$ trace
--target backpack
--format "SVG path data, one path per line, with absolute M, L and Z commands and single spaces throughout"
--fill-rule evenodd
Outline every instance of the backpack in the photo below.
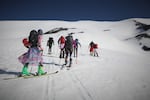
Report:
M 37 47 L 38 45 L 38 32 L 34 30 L 33 29 L 30 33 L 29 38 L 29 42 L 31 45 L 31 47 Z
M 73 37 L 71 36 L 67 36 L 66 38 L 65 47 L 68 48 L 72 48 L 73 46 Z
M 79 43 L 78 40 L 79 39 L 75 39 L 73 43 L 74 47 L 77 47 Z
M 39 35 L 43 35 L 43 30 L 41 29 L 39 29 L 38 32 Z
M 50 45 L 54 42 L 52 37 L 50 37 L 48 41 L 49 46 Z
M 29 48 L 30 44 L 27 38 L 25 38 L 22 40 L 22 44 L 23 43 L 25 47 Z
M 98 48 L 98 44 L 94 44 L 93 47 L 93 48 L 97 49 Z

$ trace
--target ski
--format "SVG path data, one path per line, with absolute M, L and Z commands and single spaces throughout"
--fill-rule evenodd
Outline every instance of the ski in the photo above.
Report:
M 39 77 L 47 76 L 58 73 L 60 71 L 57 71 L 49 73 L 42 75 L 35 75 L 28 77 L 24 77 L 24 79 L 34 78 Z
M 66 65 L 67 64 L 63 64 L 62 66 L 61 64 L 60 70 L 63 70 Z
M 21 78 L 25 79 L 38 77 L 46 76 L 58 73 L 58 71 L 53 72 L 42 75 L 38 75 L 32 74 L 28 76 L 21 76 L 19 75 L 15 77 L 4 78 L 3 80 L 7 80 L 18 79 L 23 79 Z
M 18 75 L 14 77 L 3 78 L 5 79 L 2 80 L 6 80 L 17 79 L 21 79 L 22 78 L 34 76 L 35 75 L 30 74 L 32 75 L 26 76 L 24 76 Z
M 68 65 L 64 64 L 63 64 L 60 69 L 62 70 L 66 67 L 67 70 L 70 70 L 71 66 L 71 64 Z

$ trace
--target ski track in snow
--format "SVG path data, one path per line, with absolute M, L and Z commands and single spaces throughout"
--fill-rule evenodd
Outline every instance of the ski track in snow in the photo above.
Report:
M 80 96 L 81 94 L 82 100 L 94 100 L 93 97 L 84 85 L 81 81 L 82 80 L 78 79 L 78 77 L 74 74 L 76 73 L 70 72 L 69 71 L 69 76 L 70 76 L 72 80 L 75 84 L 79 91 Z
M 74 92 L 75 90 L 78 96 L 79 94 L 80 98 L 77 98 L 73 99 L 73 98 L 70 100 L 94 100 L 90 93 L 89 92 L 86 88 L 81 81 L 82 80 L 79 80 L 75 74 L 76 73 L 74 73 L 70 70 L 67 71 L 65 68 L 62 70 L 60 70 L 60 73 L 65 75 L 64 77 L 68 79 L 70 84 L 73 84 L 74 88 L 73 89 Z M 46 91 L 45 93 L 46 97 L 45 95 L 45 100 L 49 100 L 49 98 L 51 98 L 50 100 L 58 100 L 60 99 L 56 99 L 55 94 L 55 88 L 57 85 L 58 84 L 54 81 L 57 80 L 57 76 L 56 78 L 57 74 L 56 76 L 49 76 L 48 75 L 47 80 L 45 87 L 46 86 L 45 90 L 46 88 L 45 92 Z M 47 66 L 51 68 L 57 67 L 53 64 L 51 65 Z M 54 58 L 50 58 L 52 59 L 52 62 L 57 62 L 53 60 L 55 59 Z M 63 87 L 67 87 L 69 85 L 65 84 L 63 84 L 67 86 L 63 86 Z M 51 85 L 50 83 L 49 81 L 51 81 Z M 70 96 L 70 99 L 72 96 L 74 95 Z M 48 85 L 50 84 L 51 86 Z M 59 97 L 58 95 L 57 97 Z M 63 100 L 62 98 L 61 100 Z M 49 89 L 50 88 L 52 89 Z

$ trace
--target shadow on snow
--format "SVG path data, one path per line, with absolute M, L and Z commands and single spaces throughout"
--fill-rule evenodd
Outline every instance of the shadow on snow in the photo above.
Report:
M 0 69 L 0 74 L 4 74 L 13 75 L 17 75 L 21 73 L 21 72 L 8 71 L 4 70 L 5 69 Z

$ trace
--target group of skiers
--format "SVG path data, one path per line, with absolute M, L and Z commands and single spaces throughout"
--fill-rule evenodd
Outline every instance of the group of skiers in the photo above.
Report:
M 72 34 L 70 34 L 72 33 L 68 34 L 68 36 L 64 37 L 65 36 L 60 36 L 60 37 L 57 42 L 59 46 L 60 50 L 60 53 L 59 58 L 65 58 L 65 66 L 68 62 L 67 60 L 69 55 L 69 62 L 70 62 L 69 65 L 70 67 L 72 63 L 72 57 L 71 59 L 73 51 L 74 53 L 74 57 L 77 57 L 78 55 L 78 46 L 79 44 L 81 48 L 81 45 L 78 40 L 79 39 L 75 39 L 74 41 Z M 49 48 L 48 53 L 51 54 L 52 45 L 54 44 L 54 41 L 52 37 L 51 36 L 47 42 L 47 46 L 49 46 Z
M 38 31 L 34 30 L 31 31 L 28 37 L 29 38 L 24 38 L 23 41 L 22 41 L 25 47 L 28 48 L 28 51 L 26 52 L 18 58 L 19 60 L 24 66 L 22 69 L 21 76 L 26 76 L 30 75 L 30 72 L 28 70 L 28 65 L 31 64 L 37 66 L 38 66 L 37 75 L 43 75 L 47 73 L 43 71 L 43 57 L 42 59 L 43 52 L 43 48 L 41 47 L 41 43 L 43 32 L 40 28 Z M 72 52 L 74 55 L 74 57 L 78 57 L 78 46 L 82 47 L 78 39 L 73 39 L 73 37 L 71 33 L 66 36 L 67 37 L 62 36 L 57 40 L 60 49 L 60 53 L 59 58 L 64 58 L 65 60 L 65 64 L 63 65 L 67 65 L 68 63 L 68 57 L 69 59 L 69 66 L 67 67 L 71 67 L 72 61 Z M 90 48 L 90 55 L 94 56 L 98 56 L 98 54 L 96 50 L 98 48 L 97 43 L 96 45 L 93 41 L 89 44 Z M 52 45 L 54 45 L 54 42 L 53 37 L 49 37 L 48 41 L 47 42 L 47 46 L 49 47 L 48 52 L 48 54 L 51 54 L 52 52 Z
M 65 40 L 64 36 L 61 36 L 58 40 L 58 44 L 60 48 L 60 56 L 58 57 L 63 58 L 64 58 L 65 53 L 66 51 L 67 53 L 66 48 L 70 48 L 73 53 L 74 51 L 74 57 L 77 57 L 78 55 L 78 46 L 80 45 L 81 48 L 81 45 L 78 39 L 75 39 L 75 41 L 70 33 L 66 38 Z
M 89 45 L 90 49 L 90 55 L 93 56 L 97 56 L 98 57 L 99 56 L 97 51 L 98 47 L 98 44 L 97 44 L 92 41 L 91 41 Z

